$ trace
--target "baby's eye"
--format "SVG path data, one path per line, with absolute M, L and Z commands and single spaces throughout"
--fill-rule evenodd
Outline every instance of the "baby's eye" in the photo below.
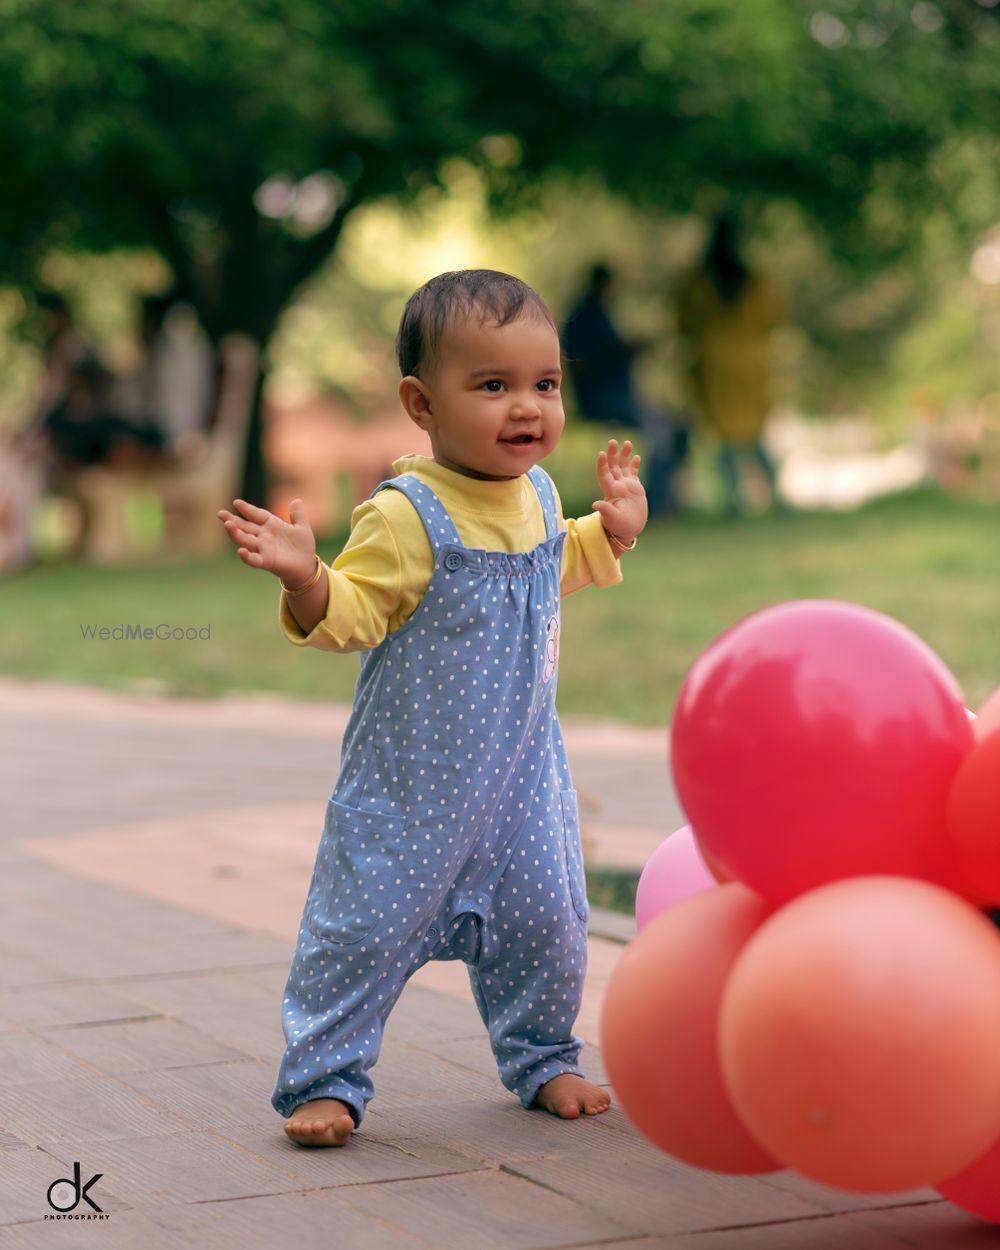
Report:
M 543 379 L 537 384 L 537 388 L 544 393 L 553 391 L 558 389 L 558 382 L 554 379 Z
M 490 393 L 499 393 L 503 387 L 503 382 L 499 379 L 490 379 L 482 384 L 483 388 Z

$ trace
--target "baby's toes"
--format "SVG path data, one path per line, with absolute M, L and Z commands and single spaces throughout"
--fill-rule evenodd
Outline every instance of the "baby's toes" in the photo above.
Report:
M 581 1105 L 579 1101 L 575 1099 L 566 1098 L 556 1102 L 556 1113 L 562 1118 L 578 1118 L 581 1112 Z
M 596 1094 L 592 1095 L 588 1093 L 584 1101 L 584 1110 L 587 1115 L 595 1115 L 600 1114 L 608 1110 L 611 1105 L 611 1097 L 604 1091 L 600 1091 Z

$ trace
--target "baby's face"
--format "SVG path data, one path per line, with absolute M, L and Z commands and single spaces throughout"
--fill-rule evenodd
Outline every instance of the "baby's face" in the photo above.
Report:
M 426 423 L 436 462 L 461 473 L 481 479 L 510 479 L 521 475 L 551 452 L 560 438 L 565 421 L 560 388 L 562 375 L 558 334 L 549 323 L 529 313 L 501 327 L 495 323 L 479 324 L 475 318 L 447 327 L 425 384 L 430 410 Z

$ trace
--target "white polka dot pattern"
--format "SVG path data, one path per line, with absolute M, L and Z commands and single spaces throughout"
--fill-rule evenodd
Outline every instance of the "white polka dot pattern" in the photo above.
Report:
M 529 1106 L 542 1083 L 563 1072 L 577 1072 L 581 1041 L 572 1034 L 585 976 L 587 910 L 576 801 L 555 708 L 555 680 L 547 634 L 558 617 L 562 545 L 552 484 L 542 469 L 530 473 L 545 515 L 547 539 L 528 553 L 465 549 L 448 512 L 428 485 L 409 474 L 382 485 L 405 493 L 421 516 L 434 552 L 435 570 L 426 594 L 412 617 L 363 659 L 337 783 L 331 799 L 284 998 L 283 1022 L 287 1044 L 271 1103 L 284 1116 L 308 1098 L 335 1097 L 350 1105 L 358 1123 L 375 1089 L 368 1072 L 377 1059 L 385 1022 L 408 977 L 428 959 L 462 959 L 468 964 L 473 993 L 491 1040 L 502 1082 Z

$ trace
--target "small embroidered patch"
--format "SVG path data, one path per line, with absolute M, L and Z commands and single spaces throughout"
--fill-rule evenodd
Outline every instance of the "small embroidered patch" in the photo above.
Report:
M 543 682 L 548 683 L 555 676 L 558 660 L 560 621 L 558 615 L 553 615 L 549 620 L 546 627 L 546 634 L 545 657 L 542 675 Z

